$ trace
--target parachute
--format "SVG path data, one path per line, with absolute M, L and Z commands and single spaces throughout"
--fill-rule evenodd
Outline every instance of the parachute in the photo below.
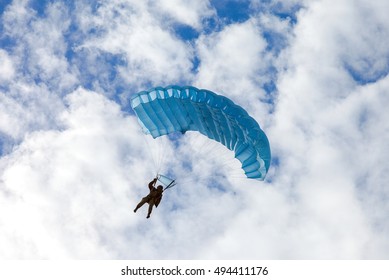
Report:
M 169 86 L 167 87 L 157 87 L 147 91 L 143 91 L 133 96 L 131 100 L 131 105 L 145 134 L 150 134 L 155 138 L 175 132 L 197 131 L 211 139 L 219 142 L 230 150 L 235 152 L 235 156 L 241 163 L 246 177 L 263 181 L 270 166 L 271 154 L 270 147 L 268 139 L 256 121 L 241 107 L 233 103 L 230 99 L 205 89 L 200 89 L 190 86 L 183 87 L 177 86 Z

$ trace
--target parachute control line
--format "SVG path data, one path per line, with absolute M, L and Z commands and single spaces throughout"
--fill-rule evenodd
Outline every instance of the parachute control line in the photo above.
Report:
M 167 177 L 167 176 L 159 174 L 157 175 L 157 179 L 164 187 L 164 192 L 167 189 L 174 187 L 176 184 L 175 180 Z

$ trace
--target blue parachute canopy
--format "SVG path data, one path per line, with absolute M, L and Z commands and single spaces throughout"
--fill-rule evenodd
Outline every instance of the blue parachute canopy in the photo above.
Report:
M 261 129 L 257 122 L 241 107 L 235 104 L 229 99 L 225 97 L 214 93 L 210 91 L 189 86 L 185 87 L 174 86 L 170 86 L 165 88 L 159 87 L 147 91 L 143 91 L 133 96 L 131 100 L 131 105 L 145 134 L 150 134 L 155 138 L 175 132 L 198 131 L 209 138 L 221 143 L 229 149 L 235 152 L 235 156 L 242 164 L 242 168 L 248 178 L 263 180 L 269 168 L 271 157 L 269 142 L 265 134 Z

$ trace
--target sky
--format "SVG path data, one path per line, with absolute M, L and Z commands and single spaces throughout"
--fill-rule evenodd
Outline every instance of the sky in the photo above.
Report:
M 389 259 L 389 92 L 389 2 L 384 0 L 284 0 L 160 0 L 156 1 L 120 0 L 76 1 L 0 0 L 0 259 Z M 272 154 L 271 165 L 265 181 L 245 179 L 232 151 L 195 133 L 154 140 L 142 132 L 128 101 L 136 92 L 170 84 L 191 85 L 224 95 L 247 110 L 258 122 L 269 138 Z M 179 184 L 166 192 L 160 205 L 147 220 L 146 206 L 134 214 L 133 208 L 148 191 L 147 184 L 158 171 L 175 176 Z

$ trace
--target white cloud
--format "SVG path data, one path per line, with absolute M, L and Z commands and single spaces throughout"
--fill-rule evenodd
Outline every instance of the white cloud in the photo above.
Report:
M 0 198 L 2 202 L 1 221 L 2 219 L 1 258 L 66 258 L 70 257 L 89 258 L 109 258 L 117 256 L 115 250 L 108 252 L 105 248 L 119 241 L 106 240 L 105 234 L 112 234 L 115 230 L 122 231 L 132 223 L 129 217 L 129 196 L 134 194 L 134 189 L 129 186 L 130 182 L 143 175 L 137 170 L 138 174 L 132 174 L 133 158 L 126 158 L 131 155 L 130 151 L 139 153 L 141 142 L 137 142 L 134 133 L 137 125 L 133 119 L 123 118 L 118 106 L 96 94 L 80 89 L 68 96 L 69 108 L 62 116 L 64 128 L 61 132 L 53 130 L 37 132 L 28 135 L 25 140 L 12 154 L 1 158 L 1 179 Z
M 165 24 L 164 19 L 160 14 L 154 14 L 145 3 L 137 1 L 109 1 L 102 4 L 98 9 L 96 14 L 90 14 L 89 7 L 83 7 L 79 16 L 82 30 L 89 30 L 92 28 L 98 31 L 95 36 L 90 35 L 80 47 L 93 53 L 94 50 L 122 56 L 126 63 L 124 66 L 119 66 L 118 70 L 122 78 L 133 86 L 142 86 L 146 83 L 151 83 L 155 86 L 176 83 L 182 80 L 189 80 L 191 76 L 192 59 L 193 53 L 191 47 L 177 38 L 171 30 L 164 28 Z M 88 51 L 84 54 L 88 55 Z
M 14 140 L 15 146 L 0 158 L 0 258 L 11 258 L 232 259 L 304 259 L 333 258 L 346 259 L 387 258 L 389 250 L 388 195 L 387 184 L 389 180 L 387 164 L 389 134 L 387 56 L 388 21 L 384 1 L 374 1 L 367 5 L 360 1 L 293 1 L 277 8 L 284 12 L 298 4 L 305 7 L 297 13 L 297 23 L 272 13 L 272 9 L 257 10 L 247 22 L 230 24 L 212 32 L 203 32 L 203 19 L 213 12 L 209 3 L 204 1 L 185 6 L 186 1 L 175 1 L 175 8 L 170 2 L 122 1 L 103 1 L 94 7 L 78 2 L 74 11 L 62 4 L 49 4 L 43 15 L 38 16 L 25 1 L 13 2 L 4 13 L 2 19 L 7 35 L 18 44 L 1 51 L 0 82 L 0 134 Z M 211 143 L 188 133 L 178 143 L 166 143 L 162 148 L 142 134 L 134 116 L 122 113 L 117 104 L 103 96 L 116 97 L 117 92 L 107 92 L 112 68 L 117 71 L 113 82 L 128 90 L 139 89 L 144 85 L 191 81 L 197 86 L 225 94 L 244 107 L 265 127 L 275 159 L 266 182 L 236 179 L 229 171 L 239 168 L 239 162 L 229 163 Z M 147 190 L 147 182 L 154 174 L 161 150 L 167 157 L 163 171 L 175 171 L 179 185 L 165 193 L 162 203 L 148 221 L 144 207 L 136 215 L 131 211 Z M 175 23 L 190 25 L 202 34 L 193 45 L 179 39 L 173 29 Z M 268 98 L 262 86 L 271 80 L 275 83 L 277 94 L 271 116 L 269 106 L 260 100 Z M 281 35 L 282 41 L 276 52 L 266 36 L 267 30 Z M 74 87 L 83 81 L 101 94 Z M 191 71 L 195 55 L 199 62 L 198 73 Z M 120 63 L 102 59 L 103 55 L 119 57 Z M 65 55 L 71 49 L 73 57 Z M 276 8 L 280 1 L 272 1 Z M 157 6 L 162 13 L 155 14 Z
M 1 61 L 0 68 L 0 83 L 3 83 L 8 81 L 14 77 L 15 71 L 12 59 L 9 56 L 7 52 L 1 49 L 0 50 L 0 63 Z
M 60 3 L 48 5 L 46 9 L 45 17 L 38 17 L 35 11 L 29 8 L 29 1 L 13 1 L 5 10 L 2 16 L 2 22 L 4 31 L 3 36 L 10 42 L 7 51 L 0 49 L 0 58 L 2 62 L 0 68 L 0 109 L 0 133 L 6 136 L 7 147 L 20 143 L 26 134 L 35 130 L 43 129 L 58 128 L 57 119 L 63 108 L 62 96 L 74 87 L 77 82 L 77 71 L 66 59 L 67 46 L 65 35 L 69 27 L 67 9 Z M 8 147 L 4 152 L 11 152 Z
M 389 104 L 382 89 L 387 82 L 387 77 L 371 85 L 359 86 L 360 81 L 354 81 L 343 61 L 349 60 L 357 63 L 363 52 L 367 60 L 375 62 L 383 53 L 364 53 L 365 43 L 359 43 L 361 34 L 369 34 L 369 44 L 379 43 L 381 39 L 377 34 L 370 34 L 371 25 L 363 25 L 365 19 L 354 15 L 367 13 L 365 8 L 344 0 L 333 7 L 326 1 L 319 1 L 312 4 L 300 14 L 300 20 L 295 29 L 295 36 L 292 47 L 281 56 L 287 60 L 288 69 L 281 75 L 278 85 L 279 93 L 277 108 L 274 116 L 275 124 L 270 134 L 274 152 L 280 156 L 282 162 L 278 171 L 282 184 L 288 184 L 301 200 L 301 206 L 310 217 L 306 222 L 322 230 L 326 237 L 320 243 L 332 242 L 342 249 L 337 252 L 330 246 L 324 251 L 315 251 L 313 255 L 341 258 L 358 258 L 383 257 L 386 249 L 380 250 L 377 245 L 387 248 L 388 244 L 382 237 L 382 229 L 387 233 L 387 226 L 382 216 L 375 214 L 377 219 L 372 219 L 372 210 L 378 208 L 374 213 L 387 211 L 384 201 L 377 202 L 380 206 L 369 200 L 377 201 L 377 197 L 387 197 L 387 191 L 382 187 L 383 183 L 371 183 L 371 174 L 379 173 L 383 181 L 387 182 L 386 169 L 382 163 L 387 156 L 386 142 L 389 137 L 387 126 L 384 122 L 387 117 L 382 104 Z M 307 231 L 307 236 L 314 237 L 313 232 Z M 372 220 L 382 228 L 373 227 Z M 379 138 L 367 131 L 375 131 Z M 287 134 L 287 141 L 280 141 L 276 139 L 284 139 Z M 371 75 L 367 72 L 366 79 Z M 384 71 L 377 66 L 378 71 Z
M 29 1 L 16 1 L 10 4 L 3 15 L 3 19 L 5 34 L 11 38 L 16 42 L 16 46 L 12 50 L 12 57 L 15 65 L 23 75 L 31 81 L 37 80 L 43 82 L 52 88 L 55 93 L 62 94 L 68 90 L 73 88 L 77 82 L 77 71 L 67 62 L 66 53 L 68 47 L 64 37 L 69 27 L 70 23 L 67 13 L 67 8 L 59 3 L 51 4 L 46 7 L 46 18 L 37 17 L 35 12 L 28 7 Z
M 367 81 L 374 80 L 381 77 L 381 75 L 388 72 L 389 64 L 388 65 L 389 54 L 386 47 L 389 29 L 387 21 L 382 16 L 382 9 L 386 8 L 382 1 L 376 1 L 368 5 L 363 1 L 343 1 L 332 7 L 328 5 L 328 1 L 323 1 L 315 4 L 308 10 L 304 20 L 311 21 L 311 25 L 305 25 L 306 35 L 318 39 L 316 40 L 308 40 L 313 43 L 312 50 L 322 54 L 322 57 L 326 57 L 333 60 L 331 64 L 336 67 L 342 67 L 346 64 L 358 76 Z M 327 40 L 325 45 L 322 40 Z
M 156 15 L 161 14 L 165 16 L 168 15 L 177 22 L 183 24 L 188 25 L 198 30 L 202 27 L 202 23 L 203 19 L 214 15 L 215 11 L 212 8 L 208 0 L 197 1 L 179 0 L 162 0 L 156 2 L 155 5 L 156 10 L 154 12 Z
M 51 94 L 45 86 L 38 86 L 20 81 L 13 81 L 9 91 L 0 92 L 0 131 L 14 140 L 14 144 L 20 142 L 26 134 L 35 130 L 52 128 L 54 127 L 58 128 L 57 119 L 63 108 L 63 104 L 58 96 Z
M 225 27 L 222 31 L 208 35 L 202 35 L 197 42 L 197 47 L 200 64 L 197 78 L 195 84 L 200 88 L 206 88 L 227 96 L 245 108 L 251 113 L 257 112 L 263 117 L 267 112 L 266 106 L 258 100 L 264 98 L 265 93 L 262 88 L 263 84 L 269 80 L 267 71 L 272 58 L 271 55 L 265 52 L 267 44 L 261 33 L 261 28 L 255 19 L 243 23 L 233 24 Z M 254 104 L 256 108 L 251 108 Z

